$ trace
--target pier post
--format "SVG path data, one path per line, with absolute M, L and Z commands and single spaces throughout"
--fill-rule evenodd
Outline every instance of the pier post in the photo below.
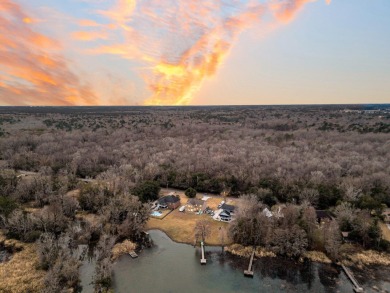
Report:
M 353 289 L 354 291 L 359 293 L 360 292 L 364 292 L 363 288 L 362 288 L 354 277 L 352 273 L 345 265 L 341 264 L 342 267 L 345 273 L 352 283 L 354 287 Z
M 252 269 L 252 266 L 255 253 L 255 250 L 253 250 L 250 260 L 248 267 L 248 269 L 244 271 L 244 275 L 249 277 L 253 277 L 254 273 Z
M 202 255 L 201 260 L 200 259 L 201 264 L 206 264 L 206 260 L 204 254 L 204 244 L 202 240 L 201 245 L 201 251 Z

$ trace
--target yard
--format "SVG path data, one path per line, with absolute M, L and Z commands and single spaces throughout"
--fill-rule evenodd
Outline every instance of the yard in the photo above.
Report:
M 211 231 L 209 236 L 206 240 L 206 244 L 213 245 L 221 245 L 221 228 L 225 235 L 224 240 L 225 244 L 231 244 L 231 240 L 227 239 L 227 235 L 228 223 L 213 220 L 211 216 L 205 214 L 199 215 L 189 212 L 181 212 L 177 209 L 161 220 L 156 218 L 151 217 L 146 226 L 147 229 L 159 229 L 163 231 L 174 241 L 179 242 L 193 244 L 195 240 L 194 234 L 194 230 L 197 220 L 205 220 L 209 222 Z M 227 199 L 221 196 L 211 195 L 209 199 L 206 202 L 211 209 L 216 210 L 221 201 Z M 186 205 L 188 198 L 185 196 L 184 191 L 180 191 L 171 189 L 162 189 L 161 195 L 166 195 L 173 192 L 181 197 L 181 206 Z M 196 197 L 200 200 L 205 195 L 198 193 Z M 234 204 L 233 200 L 228 200 L 228 203 Z
M 207 220 L 210 224 L 211 231 L 210 235 L 206 240 L 206 244 L 213 245 L 221 245 L 220 232 L 220 227 L 226 231 L 228 227 L 228 223 L 221 222 L 213 220 L 211 216 L 207 215 L 197 215 L 193 213 L 181 212 L 177 209 L 176 209 L 162 220 L 151 217 L 147 224 L 146 229 L 159 229 L 163 231 L 174 241 L 179 242 L 193 244 L 195 240 L 194 235 L 194 230 L 197 220 Z M 229 244 L 232 242 L 225 237 L 225 244 Z

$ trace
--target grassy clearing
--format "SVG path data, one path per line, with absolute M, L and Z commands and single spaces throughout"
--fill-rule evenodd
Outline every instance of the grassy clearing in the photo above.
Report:
M 19 252 L 14 253 L 10 262 L 0 263 L 0 292 L 8 293 L 19 292 L 41 292 L 43 287 L 43 279 L 45 275 L 45 271 L 39 270 L 36 268 L 38 261 L 35 245 L 33 244 L 26 244 L 20 244 L 24 248 Z
M 211 245 L 221 245 L 221 232 L 220 228 L 225 230 L 224 245 L 231 244 L 231 240 L 227 238 L 226 231 L 228 227 L 228 223 L 213 220 L 211 216 L 207 215 L 199 215 L 189 212 L 181 212 L 177 209 L 161 220 L 151 217 L 146 226 L 147 229 L 158 229 L 163 231 L 173 240 L 177 242 L 193 244 L 195 240 L 194 234 L 194 230 L 197 220 L 205 220 L 209 222 L 211 231 L 210 235 L 206 240 L 206 244 Z M 180 196 L 181 201 L 181 205 L 185 205 L 189 198 L 182 191 L 171 189 L 162 189 L 161 195 L 166 195 L 172 192 Z M 222 200 L 227 200 L 222 196 L 220 197 L 212 197 L 207 200 L 207 204 L 211 209 L 215 210 Z M 203 198 L 203 194 L 198 193 L 196 197 L 199 199 Z M 234 200 L 228 200 L 228 203 L 234 204 Z
M 390 241 L 390 230 L 385 223 L 381 222 L 380 221 L 379 225 L 381 229 L 383 237 L 385 240 Z
M 166 217 L 163 220 L 152 218 L 148 221 L 146 228 L 149 229 L 159 229 L 163 231 L 173 240 L 177 242 L 193 244 L 195 240 L 194 234 L 194 230 L 197 220 L 205 220 L 209 222 L 211 230 L 210 236 L 206 240 L 206 244 L 213 245 L 221 245 L 220 234 L 220 227 L 227 229 L 228 223 L 221 222 L 213 220 L 209 215 L 197 215 L 192 213 L 184 212 L 185 213 L 180 212 L 176 209 Z M 225 238 L 225 244 L 229 244 L 232 242 L 230 240 Z

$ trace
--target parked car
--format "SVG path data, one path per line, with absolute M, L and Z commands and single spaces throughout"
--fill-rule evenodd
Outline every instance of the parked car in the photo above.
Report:
M 179 209 L 180 212 L 184 212 L 185 210 L 185 206 L 181 206 Z

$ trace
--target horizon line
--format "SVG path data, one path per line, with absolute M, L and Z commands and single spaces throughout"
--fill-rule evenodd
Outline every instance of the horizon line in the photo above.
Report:
M 229 104 L 197 105 L 0 105 L 0 108 L 9 108 L 13 107 L 26 108 L 37 108 L 41 107 L 54 108 L 58 108 L 63 107 L 61 108 L 83 107 L 87 108 L 88 107 L 123 107 L 156 108 L 175 107 L 179 108 L 198 107 L 248 107 L 271 106 L 365 106 L 386 105 L 390 106 L 390 101 L 385 103 L 346 103 L 334 104 L 328 103 L 322 104 L 318 103 L 308 104 Z

